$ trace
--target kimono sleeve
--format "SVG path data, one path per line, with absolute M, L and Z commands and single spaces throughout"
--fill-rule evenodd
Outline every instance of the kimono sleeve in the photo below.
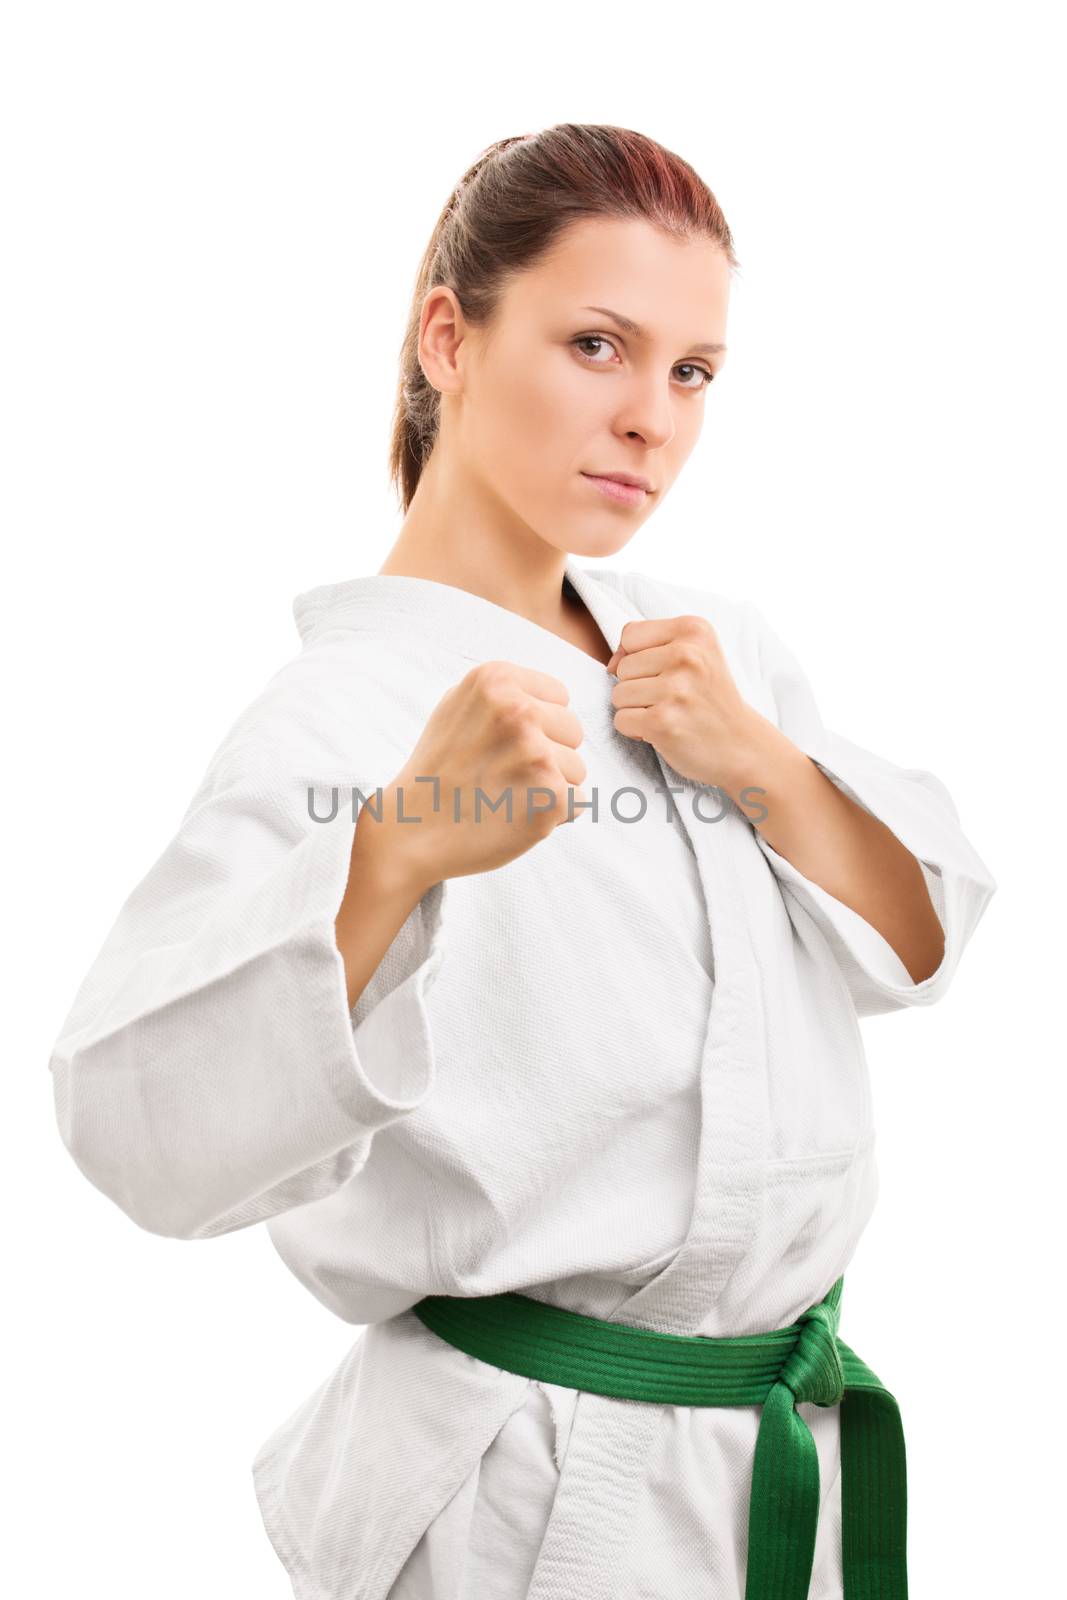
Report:
M 891 946 L 872 925 L 799 871 L 755 829 L 758 843 L 787 896 L 794 896 L 821 929 L 842 972 L 859 1016 L 877 1014 L 937 1002 L 947 990 L 963 953 L 998 885 L 962 830 L 957 809 L 945 785 L 929 771 L 901 767 L 824 727 L 810 684 L 797 659 L 753 605 L 744 607 L 756 631 L 760 672 L 771 693 L 778 727 L 850 798 L 889 827 L 918 860 L 944 935 L 945 947 L 939 968 L 916 984 Z
M 70 1010 L 50 1059 L 56 1116 L 63 1141 L 83 1174 L 142 1227 L 160 1235 L 193 1240 L 232 1231 L 324 1197 L 360 1171 L 375 1132 L 415 1110 L 434 1089 L 435 1061 L 426 997 L 444 954 L 442 927 L 445 882 L 430 887 L 409 914 L 352 1011 L 348 1005 L 344 965 L 333 924 L 347 885 L 355 823 L 345 795 L 332 821 L 318 821 L 277 747 L 248 763 L 222 748 L 164 852 L 125 901 Z

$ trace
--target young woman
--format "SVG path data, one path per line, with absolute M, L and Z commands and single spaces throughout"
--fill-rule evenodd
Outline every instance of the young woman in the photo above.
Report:
M 903 1434 L 892 1394 L 837 1335 L 842 1276 L 873 1208 L 877 1185 L 869 1083 L 857 1017 L 938 1001 L 996 887 L 937 778 L 893 763 L 825 728 L 799 663 L 751 603 L 584 560 L 617 556 L 665 498 L 700 436 L 705 391 L 723 366 L 733 242 L 717 202 L 689 164 L 648 138 L 616 127 L 567 124 L 492 146 L 465 176 L 438 221 L 417 280 L 404 348 L 391 463 L 405 518 L 381 571 L 309 591 L 294 602 L 302 647 L 239 716 L 211 760 L 174 839 L 125 903 L 73 1006 L 51 1060 L 60 1132 L 83 1173 L 148 1231 L 199 1240 L 265 1221 L 282 1259 L 323 1305 L 364 1330 L 339 1368 L 261 1446 L 252 1470 L 269 1536 L 303 1600 L 558 1600 L 905 1595 Z

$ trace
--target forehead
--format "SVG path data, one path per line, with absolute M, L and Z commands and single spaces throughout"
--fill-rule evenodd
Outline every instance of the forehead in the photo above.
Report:
M 648 330 L 650 336 L 684 330 L 684 339 L 723 341 L 730 279 L 728 262 L 720 247 L 706 238 L 687 239 L 674 236 L 641 219 L 584 218 L 568 226 L 540 260 L 514 280 L 508 294 L 518 308 L 574 315 L 596 323 L 596 314 L 579 310 L 591 304 L 617 309 Z

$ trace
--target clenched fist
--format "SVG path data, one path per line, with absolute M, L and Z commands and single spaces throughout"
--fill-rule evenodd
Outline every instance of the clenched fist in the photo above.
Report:
M 647 742 L 681 775 L 712 787 L 728 784 L 752 742 L 760 714 L 743 699 L 732 677 L 713 626 L 701 616 L 684 615 L 665 619 L 643 619 L 626 623 L 607 669 L 618 677 L 611 696 L 616 712 L 613 725 L 618 733 Z
M 431 714 L 408 760 L 383 793 L 383 822 L 360 820 L 360 826 L 390 829 L 389 848 L 414 883 L 430 884 L 444 879 L 493 870 L 531 849 L 562 824 L 583 814 L 574 808 L 587 798 L 579 787 L 588 770 L 577 751 L 584 735 L 564 684 L 550 674 L 502 660 L 480 663 L 445 693 Z

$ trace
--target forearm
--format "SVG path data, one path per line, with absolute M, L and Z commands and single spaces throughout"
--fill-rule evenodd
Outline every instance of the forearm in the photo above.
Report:
M 778 854 L 790 861 L 801 873 L 865 919 L 889 942 L 916 984 L 932 974 L 940 964 L 944 950 L 943 932 L 918 861 L 885 824 L 852 801 L 774 724 L 754 711 L 719 783 Z M 757 804 L 766 808 L 767 817 L 758 823 L 749 815 Z M 767 791 L 741 799 L 746 786 Z
M 349 1010 L 353 1008 L 399 930 L 429 885 L 414 869 L 405 844 L 389 821 L 377 821 L 364 809 L 357 820 L 346 890 L 335 921 L 335 939 L 344 961 Z

